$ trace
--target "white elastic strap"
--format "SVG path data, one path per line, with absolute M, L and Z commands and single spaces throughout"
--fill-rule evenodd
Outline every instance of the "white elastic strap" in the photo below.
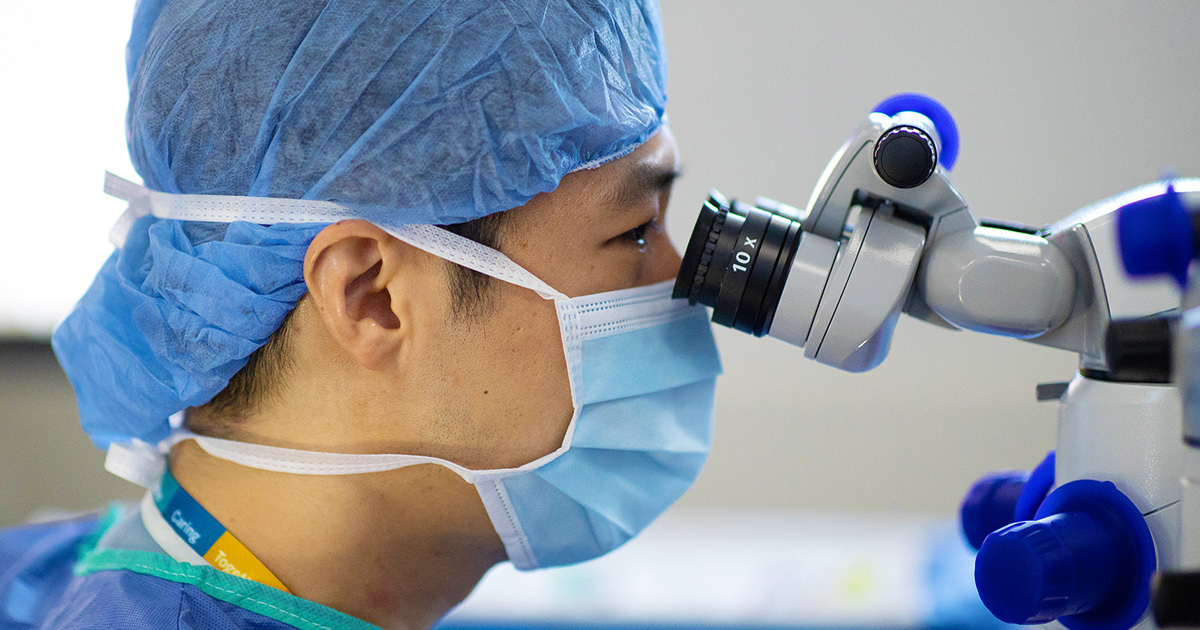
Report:
M 119 247 L 123 246 L 129 227 L 138 219 L 147 214 L 166 219 L 227 223 L 242 221 L 259 224 L 292 223 L 331 223 L 364 217 L 337 203 L 328 201 L 239 196 L 176 194 L 150 190 L 106 171 L 105 192 L 129 202 L 129 207 L 114 227 L 110 239 Z M 370 221 L 398 239 L 441 258 L 507 282 L 533 290 L 546 299 L 567 299 L 565 296 L 501 253 L 439 227 L 430 225 L 393 224 L 385 217 L 373 217 Z
M 186 543 L 172 528 L 158 508 L 151 492 L 146 492 L 140 504 L 140 510 L 142 523 L 153 540 L 169 555 L 176 560 L 198 566 L 210 566 L 208 562 Z
M 135 440 L 135 443 L 111 443 L 108 448 L 104 468 L 116 476 L 146 488 L 152 488 L 157 484 L 165 469 L 165 454 L 154 446 Z
M 302 475 L 331 476 L 383 472 L 423 464 L 435 464 L 450 469 L 470 484 L 484 479 L 499 479 L 539 467 L 549 460 L 556 458 L 565 448 L 561 448 L 519 468 L 472 470 L 444 459 L 428 456 L 396 454 L 360 454 L 320 452 L 295 449 L 203 436 L 181 429 L 168 440 L 172 444 L 191 438 L 205 451 L 212 456 L 256 469 Z
M 567 296 L 551 287 L 539 278 L 500 252 L 437 226 L 412 224 L 406 225 L 393 225 L 381 220 L 377 225 L 400 240 L 429 253 L 497 279 L 532 290 L 545 299 L 566 300 Z
M 190 434 L 182 439 L 192 439 L 205 451 L 215 457 L 257 469 L 293 474 L 325 476 L 382 472 L 422 464 L 437 464 L 450 469 L 468 482 L 474 482 L 475 473 L 454 463 L 434 457 L 394 454 L 345 454 L 309 451 L 227 440 Z
M 105 175 L 104 192 L 109 195 L 127 202 L 128 206 L 111 229 L 109 235 L 110 242 L 118 249 L 123 247 L 129 230 L 137 220 L 150 213 L 150 208 L 148 190 L 132 182 L 106 171 Z

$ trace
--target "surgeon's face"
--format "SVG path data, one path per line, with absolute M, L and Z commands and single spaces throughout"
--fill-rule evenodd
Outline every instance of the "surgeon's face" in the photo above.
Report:
M 403 243 L 364 221 L 349 221 L 323 229 L 309 248 L 305 273 L 310 292 L 295 313 L 293 369 L 283 401 L 290 407 L 269 415 L 289 417 L 285 423 L 247 423 L 245 439 L 310 450 L 414 454 L 439 457 L 476 470 L 521 466 L 559 448 L 573 412 L 563 346 L 553 302 L 527 289 L 493 279 L 483 313 L 472 317 L 456 316 L 448 289 L 454 269 L 446 261 Z M 677 168 L 676 143 L 665 127 L 633 153 L 599 167 L 566 175 L 556 190 L 537 196 L 525 206 L 508 211 L 500 236 L 502 252 L 554 288 L 571 297 L 647 285 L 674 277 L 681 261 L 664 230 L 666 209 Z
M 553 303 L 529 290 L 500 281 L 492 281 L 496 299 L 490 309 L 467 326 L 453 318 L 443 318 L 443 348 L 430 358 L 441 413 L 429 442 L 444 444 L 443 456 L 473 468 L 518 467 L 560 447 L 573 411 L 561 337 Z M 665 231 L 665 219 L 672 183 L 678 173 L 676 142 L 668 129 L 664 129 L 629 155 L 595 169 L 576 172 L 565 177 L 554 192 L 537 196 L 526 206 L 510 211 L 501 235 L 503 253 L 556 289 L 572 297 L 651 284 L 675 277 L 681 260 Z

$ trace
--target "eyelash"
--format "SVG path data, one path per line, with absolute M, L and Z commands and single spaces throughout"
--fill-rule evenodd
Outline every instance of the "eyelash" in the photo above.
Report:
M 646 234 L 654 225 L 654 220 L 650 220 L 630 230 L 623 235 L 638 246 L 643 251 L 647 245 Z

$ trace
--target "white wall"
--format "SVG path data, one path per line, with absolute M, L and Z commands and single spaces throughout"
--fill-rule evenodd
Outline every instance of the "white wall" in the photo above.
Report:
M 686 174 L 676 190 L 669 227 L 677 243 L 685 241 L 708 187 L 746 198 L 764 194 L 802 207 L 828 158 L 876 102 L 897 91 L 921 90 L 939 99 L 957 116 L 963 146 L 953 180 L 978 215 L 1042 224 L 1098 199 L 1156 178 L 1165 167 L 1184 175 L 1200 175 L 1200 37 L 1200 3 L 1170 2 L 734 2 L 727 0 L 661 0 L 670 56 L 671 120 L 682 150 Z M 973 478 L 995 468 L 1033 466 L 1054 441 L 1053 406 L 1033 402 L 1036 382 L 1070 378 L 1076 361 L 1064 353 L 1005 339 L 945 331 L 916 321 L 901 320 L 889 360 L 871 374 L 849 375 L 806 361 L 800 349 L 726 330 L 718 332 L 728 374 L 719 385 L 717 447 L 697 487 L 682 502 L 691 507 L 729 506 L 950 514 Z M 104 167 L 128 172 L 121 156 L 121 103 L 97 102 L 100 86 L 123 82 L 122 52 L 128 12 L 126 3 L 80 3 L 77 12 L 54 9 L 56 28 L 37 29 L 36 3 L 0 9 L 0 25 L 49 34 L 22 50 L 3 49 L 0 77 L 11 90 L 19 78 L 34 73 L 38 82 L 4 98 L 9 131 L 1 172 L 9 190 L 4 229 L 22 242 L 84 230 L 102 251 L 107 226 L 120 207 L 92 192 L 64 204 L 61 190 L 79 181 L 80 190 L 94 190 Z M 83 508 L 133 488 L 108 477 L 72 415 L 69 389 L 43 349 L 0 345 L 0 524 L 15 522 L 40 506 Z M 0 299 L 18 300 L 20 287 L 48 287 L 55 277 L 40 266 L 0 256 Z M 100 48 L 71 49 L 89 31 L 102 33 Z M 29 123 L 36 112 L 52 108 L 60 126 Z M 49 169 L 60 186 L 49 189 L 26 185 Z M 76 87 L 51 98 L 49 88 L 60 85 Z
M 112 251 L 106 234 L 124 207 L 121 202 L 101 194 L 104 169 L 129 177 L 133 175 L 124 142 L 124 113 L 127 97 L 123 48 L 129 36 L 133 0 L 68 0 L 64 2 L 0 2 L 0 120 L 4 121 L 0 155 L 0 180 L 3 184 L 0 218 L 0 336 L 46 336 L 90 284 L 93 273 Z

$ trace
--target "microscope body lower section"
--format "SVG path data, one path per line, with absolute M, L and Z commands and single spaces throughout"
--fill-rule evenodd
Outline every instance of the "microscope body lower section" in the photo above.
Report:
M 981 598 L 994 614 L 1005 622 L 1082 630 L 1156 627 L 1147 612 L 1153 573 L 1179 566 L 1181 541 L 1180 500 L 1183 450 L 1179 438 L 1182 413 L 1178 389 L 1170 384 L 1123 382 L 1098 377 L 1085 371 L 1077 374 L 1058 398 L 1056 451 L 1031 474 L 1005 473 L 984 477 L 973 487 L 963 505 L 963 526 L 969 542 L 979 550 L 975 575 Z
M 1180 441 L 1182 410 L 1178 389 L 1172 385 L 1111 382 L 1077 375 L 1060 401 L 1058 411 L 1055 481 L 1056 487 L 1080 478 L 1112 482 L 1144 515 L 1153 535 L 1160 569 L 1169 569 L 1178 565 L 1180 557 L 1179 504 L 1181 492 L 1182 452 Z

